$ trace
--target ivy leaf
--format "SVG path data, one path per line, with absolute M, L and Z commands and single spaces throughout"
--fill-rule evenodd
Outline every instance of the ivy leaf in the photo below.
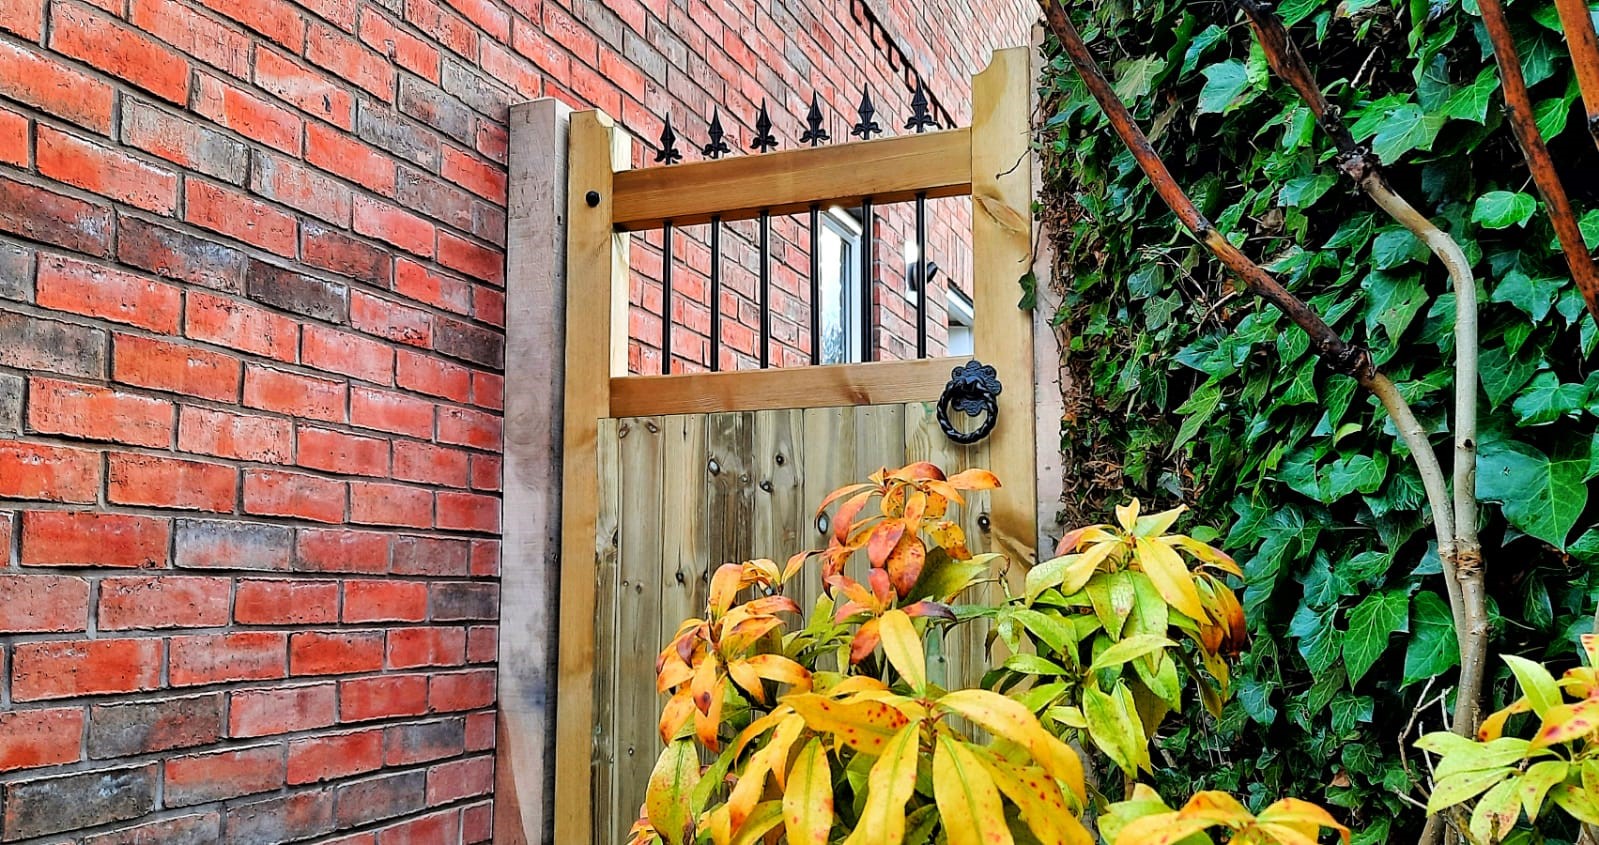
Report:
M 1430 254 L 1426 246 L 1410 232 L 1403 228 L 1390 228 L 1379 234 L 1373 242 L 1372 255 L 1375 265 L 1379 269 L 1389 269 L 1411 261 L 1425 261 Z
M 1480 352 L 1479 369 L 1480 380 L 1489 399 L 1491 408 L 1496 408 L 1522 388 L 1533 376 L 1538 365 L 1535 359 L 1513 354 L 1503 347 L 1497 347 Z
M 1512 226 L 1523 227 L 1537 210 L 1537 201 L 1526 193 L 1505 191 L 1493 191 L 1483 195 L 1476 200 L 1471 217 L 1472 222 L 1480 223 L 1488 229 L 1504 229 Z
M 1586 457 L 1553 460 L 1540 450 L 1523 443 L 1495 438 L 1483 438 L 1478 460 L 1477 493 L 1482 500 L 1500 503 L 1507 521 L 1522 532 L 1564 550 L 1567 539 L 1587 504 L 1588 490 L 1583 480 L 1589 461 Z
M 1352 688 L 1376 662 L 1388 647 L 1393 634 L 1408 630 L 1409 596 L 1402 589 L 1369 594 L 1348 616 L 1349 628 L 1345 635 L 1342 652 Z
M 1480 124 L 1485 123 L 1493 93 L 1497 90 L 1500 84 L 1494 67 L 1490 66 L 1480 71 L 1474 82 L 1454 92 L 1445 104 L 1443 111 L 1447 117 L 1473 121 Z
M 1170 453 L 1174 453 L 1195 436 L 1209 420 L 1221 403 L 1223 397 L 1218 382 L 1213 379 L 1194 392 L 1184 404 L 1177 409 L 1177 413 L 1186 415 L 1176 438 L 1170 448 Z
M 1411 613 L 1411 638 L 1407 648 L 1402 683 L 1408 685 L 1415 682 L 1440 675 L 1459 664 L 1460 656 L 1451 610 L 1446 602 L 1434 593 L 1422 591 L 1413 598 Z
M 1320 613 L 1307 606 L 1300 606 L 1290 622 L 1289 633 L 1299 639 L 1298 650 L 1313 674 L 1322 674 L 1336 663 L 1346 636 L 1332 624 L 1335 608 Z
M 1519 270 L 1508 273 L 1496 286 L 1490 298 L 1494 302 L 1509 303 L 1525 313 L 1535 322 L 1543 321 L 1558 297 L 1564 281 L 1557 277 L 1533 278 Z
M 1589 389 L 1585 384 L 1562 383 L 1552 371 L 1538 374 L 1527 388 L 1515 401 L 1512 406 L 1520 424 L 1524 426 L 1534 426 L 1548 424 L 1566 416 L 1580 413 L 1589 396 Z
M 1194 37 L 1185 52 L 1183 62 L 1179 71 L 1179 76 L 1186 76 L 1196 68 L 1199 61 L 1207 50 L 1225 37 L 1225 30 L 1217 24 L 1211 24 Z
M 1154 81 L 1165 68 L 1166 64 L 1165 60 L 1158 56 L 1147 56 L 1141 58 L 1119 62 L 1115 66 L 1114 70 L 1116 81 L 1114 90 L 1123 102 L 1131 102 L 1141 98 L 1149 93 Z
M 1207 80 L 1199 95 L 1197 114 L 1221 114 L 1242 104 L 1241 97 L 1249 87 L 1248 71 L 1242 60 L 1233 59 L 1204 68 L 1202 73 Z
M 1389 339 L 1396 343 L 1427 301 L 1426 293 L 1415 275 L 1399 277 L 1380 271 L 1372 271 L 1361 285 L 1368 293 L 1365 322 L 1368 333 L 1373 332 L 1379 324 L 1384 328 Z
M 1391 164 L 1410 151 L 1417 149 L 1429 150 L 1441 127 L 1447 119 L 1444 115 L 1426 112 L 1417 104 L 1407 103 L 1394 109 L 1387 114 L 1372 141 L 1372 150 L 1384 165 Z
M 1308 208 L 1324 195 L 1336 182 L 1336 176 L 1329 172 L 1319 171 L 1312 174 L 1296 177 L 1287 181 L 1279 192 L 1279 201 L 1282 206 L 1293 208 Z
M 1335 500 L 1356 492 L 1368 495 L 1376 492 L 1381 486 L 1387 472 L 1388 458 L 1386 453 L 1378 452 L 1373 455 L 1357 454 L 1343 457 L 1331 464 L 1327 471 L 1327 495 L 1329 500 Z

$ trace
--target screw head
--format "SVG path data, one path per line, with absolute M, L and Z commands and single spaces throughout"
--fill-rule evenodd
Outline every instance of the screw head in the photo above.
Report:
M 600 204 L 601 198 L 599 192 L 591 190 L 586 193 L 585 200 L 587 205 L 591 208 L 595 208 Z

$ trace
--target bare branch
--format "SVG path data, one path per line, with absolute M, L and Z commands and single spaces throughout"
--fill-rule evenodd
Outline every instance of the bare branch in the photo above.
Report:
M 1588 131 L 1599 146 L 1599 41 L 1587 3 L 1583 0 L 1554 0 L 1556 5 L 1571 56 L 1585 108 Z
M 1480 0 L 1483 21 L 1493 45 L 1502 83 L 1509 122 L 1522 148 L 1534 181 L 1548 208 L 1552 223 L 1571 272 L 1591 314 L 1599 322 L 1599 273 L 1583 239 L 1577 219 L 1535 120 L 1533 107 L 1521 68 L 1513 37 L 1500 0 Z

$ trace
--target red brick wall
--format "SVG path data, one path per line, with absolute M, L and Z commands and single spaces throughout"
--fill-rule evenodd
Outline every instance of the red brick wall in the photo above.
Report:
M 697 142 L 711 103 L 723 104 L 728 123 L 749 122 L 762 95 L 798 116 L 815 80 L 826 100 L 845 112 L 867 79 L 886 105 L 905 84 L 883 51 L 902 50 L 926 70 L 942 105 L 964 119 L 964 79 L 993 45 L 1022 41 L 1025 2 L 996 0 L 976 19 L 959 0 L 918 5 L 842 0 L 153 0 L 0 0 L 0 841 L 8 843 L 433 843 L 486 841 L 492 808 L 504 291 L 506 116 L 509 103 L 546 95 L 608 109 L 641 137 L 654 138 L 669 107 Z M 778 127 L 787 145 L 799 134 L 793 118 Z M 974 21 L 945 32 L 935 21 Z M 803 306 L 783 302 L 793 323 Z

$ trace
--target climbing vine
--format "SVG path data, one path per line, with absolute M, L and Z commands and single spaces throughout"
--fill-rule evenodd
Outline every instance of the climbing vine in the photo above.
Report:
M 1195 715 L 1162 736 L 1161 786 L 1173 796 L 1199 787 L 1252 792 L 1258 806 L 1289 793 L 1347 807 L 1362 842 L 1418 834 L 1423 816 L 1413 805 L 1425 776 L 1400 751 L 1420 733 L 1439 729 L 1459 654 L 1419 477 L 1380 409 L 1350 378 L 1331 374 L 1285 317 L 1241 293 L 1154 194 L 1063 57 L 1047 76 L 1041 137 L 1049 167 L 1044 212 L 1056 225 L 1072 381 L 1063 444 L 1073 471 L 1066 505 L 1069 524 L 1091 518 L 1128 493 L 1190 506 L 1216 525 L 1232 525 L 1223 545 L 1245 565 L 1244 603 L 1256 636 L 1236 679 L 1241 707 L 1217 722 Z M 1489 556 L 1495 651 L 1575 665 L 1577 635 L 1591 630 L 1599 583 L 1599 507 L 1589 502 L 1599 477 L 1599 376 L 1590 365 L 1599 335 L 1568 272 L 1502 109 L 1492 50 L 1474 1 L 1290 0 L 1276 8 L 1358 141 L 1370 147 L 1398 188 L 1461 243 L 1480 286 L 1482 403 L 1478 491 L 1484 502 L 1482 539 Z M 1265 55 L 1231 4 L 1111 1 L 1077 9 L 1076 23 L 1169 168 L 1220 231 L 1244 233 L 1237 243 L 1392 375 L 1443 451 L 1451 413 L 1454 302 L 1446 273 L 1421 242 L 1342 182 L 1328 163 L 1336 153 L 1302 101 L 1271 75 Z M 1508 10 L 1539 125 L 1579 210 L 1599 208 L 1599 170 L 1552 0 L 1524 0 Z M 1515 695 L 1507 671 L 1490 677 L 1490 710 Z M 1599 247 L 1599 209 L 1580 217 L 1587 243 Z

